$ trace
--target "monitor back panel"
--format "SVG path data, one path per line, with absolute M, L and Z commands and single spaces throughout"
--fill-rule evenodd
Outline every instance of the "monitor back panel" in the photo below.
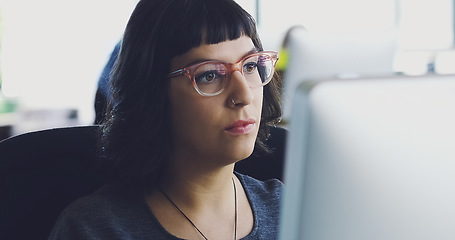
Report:
M 385 78 L 307 82 L 300 86 L 294 99 L 286 157 L 285 185 L 281 224 L 281 239 L 340 239 L 360 240 L 368 239 L 455 239 L 455 76 L 432 76 L 417 77 L 393 77 Z

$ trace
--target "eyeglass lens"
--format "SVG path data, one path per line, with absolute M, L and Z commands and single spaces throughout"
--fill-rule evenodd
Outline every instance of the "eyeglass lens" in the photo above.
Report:
M 194 77 L 194 81 L 198 89 L 202 92 L 208 94 L 213 94 L 219 92 L 227 85 L 229 73 L 229 70 L 225 64 L 221 63 L 208 63 L 200 66 L 195 70 Z M 271 56 L 267 54 L 257 54 L 249 57 L 243 61 L 242 71 L 243 75 L 250 87 L 258 87 L 263 86 L 269 82 L 272 77 L 274 66 L 274 62 Z

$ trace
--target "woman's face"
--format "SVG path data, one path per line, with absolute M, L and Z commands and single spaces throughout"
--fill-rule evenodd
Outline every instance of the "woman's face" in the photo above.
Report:
M 244 77 L 239 71 L 233 70 L 230 75 L 227 86 L 221 94 L 209 97 L 200 95 L 193 87 L 191 80 L 185 76 L 171 78 L 169 92 L 172 116 L 173 157 L 188 159 L 202 159 L 209 160 L 208 164 L 228 164 L 238 161 L 247 157 L 252 153 L 260 124 L 263 96 L 263 87 L 250 88 Z M 255 51 L 256 49 L 251 39 L 245 35 L 235 40 L 210 45 L 204 44 L 172 59 L 171 64 L 172 71 L 197 63 L 209 60 L 213 60 L 231 63 L 236 63 L 245 56 Z

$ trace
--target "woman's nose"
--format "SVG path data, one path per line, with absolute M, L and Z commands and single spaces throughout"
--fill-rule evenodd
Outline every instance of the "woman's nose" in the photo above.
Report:
M 228 104 L 235 106 L 235 107 L 248 105 L 252 103 L 254 99 L 254 94 L 247 81 L 243 75 L 240 71 L 233 71 L 231 74 L 230 79 L 229 88 L 228 86 L 230 92 L 228 100 Z

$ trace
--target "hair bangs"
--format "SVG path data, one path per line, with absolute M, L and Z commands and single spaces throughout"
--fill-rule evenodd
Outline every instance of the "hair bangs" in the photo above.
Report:
M 170 23 L 166 29 L 162 29 L 162 40 L 167 42 L 170 47 L 168 51 L 170 58 L 180 55 L 202 44 L 216 44 L 228 40 L 234 40 L 244 35 L 250 37 L 258 48 L 262 49 L 256 30 L 256 26 L 254 18 L 236 3 L 232 1 L 218 0 L 204 0 L 180 1 L 174 1 L 172 8 L 180 8 L 184 14 L 177 16 L 167 15 L 165 21 Z
M 224 1 L 219 3 L 216 1 L 211 2 L 207 5 L 212 5 L 210 10 L 207 12 L 205 34 L 205 43 L 210 44 L 214 44 L 229 40 L 234 40 L 244 35 L 245 35 L 253 39 L 257 38 L 255 22 L 252 16 L 236 4 L 229 4 Z

